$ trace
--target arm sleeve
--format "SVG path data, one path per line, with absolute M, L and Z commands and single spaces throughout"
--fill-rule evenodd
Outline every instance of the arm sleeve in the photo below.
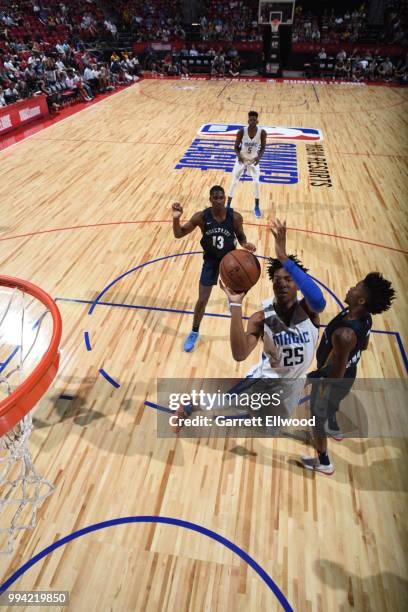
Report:
M 325 309 L 326 303 L 325 299 L 321 290 L 314 280 L 290 259 L 289 259 L 282 265 L 285 269 L 292 277 L 298 288 L 302 293 L 309 306 L 314 312 L 319 313 Z

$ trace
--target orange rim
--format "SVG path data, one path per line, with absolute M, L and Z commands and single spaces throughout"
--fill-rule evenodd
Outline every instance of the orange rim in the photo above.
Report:
M 34 297 L 44 304 L 51 313 L 53 320 L 53 331 L 51 340 L 48 348 L 41 360 L 31 373 L 12 394 L 0 402 L 0 435 L 3 435 L 9 431 L 28 413 L 44 394 L 51 384 L 57 373 L 59 365 L 59 355 L 58 350 L 62 332 L 62 322 L 59 310 L 55 302 L 45 291 L 33 284 L 24 280 L 6 276 L 0 276 L 0 286 L 16 288 Z

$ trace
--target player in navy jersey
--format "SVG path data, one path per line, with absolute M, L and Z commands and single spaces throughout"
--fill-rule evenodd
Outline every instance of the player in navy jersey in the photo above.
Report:
M 351 389 L 357 374 L 357 365 L 361 356 L 361 352 L 367 348 L 372 322 L 372 314 L 379 314 L 389 309 L 396 293 L 388 280 L 384 279 L 380 273 L 372 272 L 348 291 L 345 300 L 347 307 L 330 321 L 324 333 L 317 351 L 317 370 L 308 375 L 312 380 L 311 411 L 316 418 L 315 439 L 317 457 L 302 456 L 302 462 L 305 468 L 322 472 L 331 475 L 335 470 L 330 462 L 327 450 L 327 432 L 337 439 L 341 439 L 341 433 L 337 423 L 336 416 L 340 403 Z M 343 379 L 337 386 L 332 380 L 325 386 L 320 382 L 313 385 L 313 379 Z
M 187 235 L 199 227 L 202 233 L 201 245 L 204 251 L 203 264 L 199 285 L 199 296 L 194 309 L 193 327 L 184 344 L 184 350 L 188 352 L 192 351 L 199 337 L 199 329 L 213 286 L 218 283 L 219 267 L 221 260 L 227 253 L 236 248 L 236 240 L 245 249 L 251 252 L 255 251 L 256 247 L 247 241 L 243 228 L 243 217 L 231 208 L 226 209 L 225 204 L 226 199 L 224 190 L 221 186 L 215 185 L 210 190 L 210 199 L 211 206 L 194 214 L 186 224 L 180 226 L 180 218 L 183 213 L 183 207 L 178 203 L 172 204 L 173 226 L 173 233 L 176 238 L 181 238 Z

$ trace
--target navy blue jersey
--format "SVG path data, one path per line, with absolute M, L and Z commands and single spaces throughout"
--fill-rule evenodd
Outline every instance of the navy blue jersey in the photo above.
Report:
M 356 368 L 361 356 L 361 351 L 365 348 L 372 325 L 372 316 L 369 314 L 359 319 L 350 320 L 345 318 L 348 313 L 348 309 L 343 309 L 335 318 L 331 320 L 325 330 L 317 350 L 317 367 L 318 371 L 321 375 L 330 377 L 330 358 L 333 346 L 331 341 L 333 332 L 337 329 L 345 327 L 351 329 L 355 332 L 357 339 L 356 345 L 349 355 L 346 371 L 344 378 L 356 377 Z
M 233 219 L 233 210 L 229 207 L 224 222 L 219 222 L 214 219 L 211 208 L 204 209 L 204 224 L 203 235 L 200 243 L 204 251 L 204 257 L 221 260 L 227 253 L 236 248 L 236 240 Z

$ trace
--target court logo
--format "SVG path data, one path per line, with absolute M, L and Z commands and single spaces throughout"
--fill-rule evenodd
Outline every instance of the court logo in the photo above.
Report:
M 228 173 L 232 172 L 236 157 L 233 140 L 220 139 L 196 138 L 174 169 L 192 168 L 204 171 L 211 170 L 223 170 Z M 260 162 L 260 182 L 272 184 L 293 184 L 298 183 L 298 172 L 296 144 L 279 142 L 267 144 L 264 154 Z M 240 181 L 251 181 L 251 177 L 245 173 Z
M 276 140 L 311 142 L 319 142 L 323 141 L 323 134 L 319 129 L 302 127 L 296 128 L 276 126 L 261 126 L 266 132 L 268 138 Z M 203 124 L 198 131 L 198 135 L 223 136 L 236 136 L 239 130 L 246 126 L 242 124 Z

